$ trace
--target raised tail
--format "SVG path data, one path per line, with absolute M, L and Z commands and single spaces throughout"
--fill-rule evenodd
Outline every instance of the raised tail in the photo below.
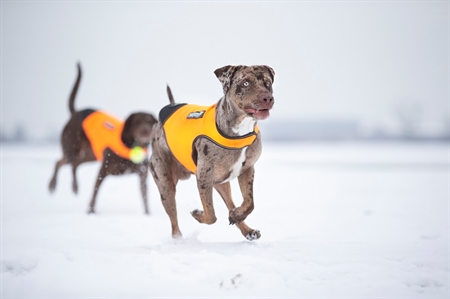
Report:
M 73 87 L 72 91 L 70 95 L 69 102 L 69 109 L 72 115 L 73 114 L 75 113 L 75 109 L 74 104 L 76 95 L 78 90 L 79 84 L 81 80 L 81 75 L 82 75 L 80 63 L 77 63 L 78 74 L 77 77 L 76 81 Z
M 175 102 L 170 88 L 167 84 L 167 93 L 169 98 L 170 104 L 173 104 L 171 105 L 175 104 Z

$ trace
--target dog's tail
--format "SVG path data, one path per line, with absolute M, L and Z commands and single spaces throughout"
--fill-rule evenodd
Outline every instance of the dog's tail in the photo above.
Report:
M 168 84 L 167 86 L 167 93 L 169 98 L 170 104 L 173 104 L 171 105 L 175 104 L 175 102 L 170 88 Z
M 78 74 L 77 77 L 76 81 L 73 87 L 72 91 L 70 95 L 69 102 L 69 109 L 72 115 L 73 114 L 75 113 L 75 109 L 74 104 L 76 95 L 78 90 L 79 84 L 81 80 L 81 75 L 82 75 L 80 63 L 77 63 Z

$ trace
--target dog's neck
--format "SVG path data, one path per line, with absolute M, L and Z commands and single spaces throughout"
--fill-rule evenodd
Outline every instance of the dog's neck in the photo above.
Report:
M 238 108 L 229 100 L 226 100 L 224 96 L 218 103 L 216 107 L 216 122 L 217 126 L 221 132 L 227 136 L 233 137 L 236 136 L 243 136 L 249 133 L 253 132 L 256 125 L 256 120 L 249 116 Z

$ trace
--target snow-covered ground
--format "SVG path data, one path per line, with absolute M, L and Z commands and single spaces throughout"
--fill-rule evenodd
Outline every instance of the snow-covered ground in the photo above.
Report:
M 176 242 L 171 239 L 169 220 L 162 207 L 155 184 L 149 176 L 151 216 L 144 216 L 137 176 L 108 177 L 100 190 L 96 215 L 85 214 L 99 164 L 85 164 L 79 168 L 79 196 L 71 194 L 71 172 L 68 166 L 61 169 L 55 195 L 48 194 L 47 187 L 56 159 L 60 157 L 60 149 L 55 146 L 33 148 L 2 145 L 1 166 L 1 297 L 237 297 L 416 298 L 449 298 L 449 150 L 447 144 L 358 144 L 340 143 L 318 144 L 266 144 L 256 167 L 255 188 L 255 210 L 247 219 L 247 225 L 261 230 L 262 238 L 252 242 L 245 240 L 236 227 L 228 225 L 226 209 L 218 194 L 214 195 L 218 221 L 210 226 L 200 224 L 189 215 L 190 211 L 201 207 L 194 178 L 179 183 L 178 202 L 179 223 L 185 239 Z M 241 202 L 236 182 L 232 184 L 235 202 Z

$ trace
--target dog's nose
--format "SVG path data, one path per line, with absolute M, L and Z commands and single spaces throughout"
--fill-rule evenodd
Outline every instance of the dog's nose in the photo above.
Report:
M 267 103 L 269 103 L 273 102 L 274 98 L 273 97 L 270 93 L 265 93 L 260 96 L 260 101 Z
M 263 105 L 268 105 L 266 106 L 271 107 L 273 105 L 274 99 L 272 95 L 273 94 L 268 93 L 264 93 L 260 95 L 259 102 Z

